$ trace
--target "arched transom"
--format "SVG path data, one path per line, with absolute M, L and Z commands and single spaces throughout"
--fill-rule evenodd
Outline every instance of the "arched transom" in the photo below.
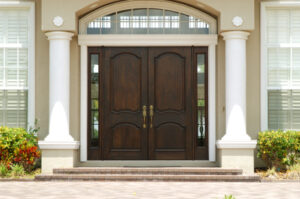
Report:
M 79 24 L 79 32 L 81 35 L 104 34 L 217 34 L 217 23 L 215 18 L 199 10 L 180 3 L 165 1 L 124 1 L 105 6 L 98 9 L 80 19 Z

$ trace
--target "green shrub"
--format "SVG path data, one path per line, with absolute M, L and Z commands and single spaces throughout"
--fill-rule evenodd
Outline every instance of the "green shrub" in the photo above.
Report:
M 0 163 L 0 177 L 4 177 L 8 175 L 9 172 L 6 164 Z
M 15 177 L 19 177 L 24 175 L 25 173 L 24 169 L 22 165 L 15 164 L 15 166 L 14 164 L 11 168 L 11 175 Z
M 270 131 L 260 132 L 258 138 L 258 152 L 257 157 L 262 159 L 266 164 L 270 168 L 274 167 L 278 170 L 279 169 L 285 169 L 289 166 L 296 164 L 299 160 L 300 148 L 300 132 L 290 131 L 283 131 L 280 130 L 276 131 Z
M 225 199 L 234 199 L 236 198 L 232 195 L 227 195 L 229 196 L 225 195 L 224 198 Z
M 21 128 L 16 128 L 0 127 L 0 162 L 5 163 L 9 170 L 12 164 L 18 164 L 23 166 L 26 171 L 30 171 L 33 169 L 36 162 L 39 157 L 40 159 L 40 151 L 38 150 L 37 143 L 38 141 L 36 133 L 36 129 L 32 129 L 28 132 Z

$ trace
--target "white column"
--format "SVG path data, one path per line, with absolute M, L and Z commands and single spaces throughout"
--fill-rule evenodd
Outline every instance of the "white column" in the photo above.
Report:
M 222 139 L 217 141 L 217 146 L 219 150 L 220 162 L 221 167 L 226 168 L 240 168 L 246 173 L 254 173 L 254 150 L 256 146 L 256 140 L 251 140 L 250 136 L 247 134 L 246 115 L 246 41 L 249 35 L 249 32 L 239 31 L 222 32 L 225 42 L 225 55 L 226 63 L 225 61 L 226 71 L 226 132 Z
M 226 44 L 225 52 L 226 66 L 226 133 L 222 140 L 235 141 L 247 141 L 251 140 L 246 131 L 247 127 L 246 122 L 246 41 L 248 37 L 249 33 L 242 31 L 231 31 L 222 33 Z
M 70 104 L 70 40 L 72 39 L 73 33 L 56 31 L 46 33 L 50 44 L 49 45 L 49 133 L 45 140 L 40 143 L 41 147 L 46 148 L 50 148 L 47 145 L 56 143 L 56 148 L 69 148 L 65 145 L 79 145 L 75 143 L 73 138 L 70 134 L 69 108 Z M 63 145 L 65 146 L 57 146 L 59 145 Z M 55 146 L 51 147 L 55 149 Z

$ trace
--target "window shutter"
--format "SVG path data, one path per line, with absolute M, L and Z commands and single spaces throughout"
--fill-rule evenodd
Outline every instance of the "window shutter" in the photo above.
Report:
M 277 91 L 269 91 L 268 94 L 268 108 L 269 120 L 268 118 L 269 124 L 269 128 L 273 129 L 277 129 L 282 128 L 280 129 L 285 129 L 289 128 L 289 92 L 287 91 L 282 91 L 284 90 L 279 91 L 275 90 Z
M 280 87 L 289 86 L 290 74 L 290 50 L 287 48 L 269 48 L 268 51 L 268 86 L 271 87 Z
M 300 88 L 300 49 L 298 48 L 293 48 L 293 53 L 292 60 L 293 64 L 292 69 L 292 87 L 295 88 Z
M 292 129 L 300 129 L 300 90 L 296 90 L 298 91 L 292 91 L 291 110 L 292 108 Z
M 269 44 L 288 43 L 289 43 L 289 30 L 290 14 L 289 10 L 276 9 L 272 9 L 267 11 L 267 18 L 268 16 L 267 25 L 267 40 Z
M 298 10 L 291 10 L 291 34 L 292 42 L 295 43 L 300 43 L 300 9 L 296 9 Z

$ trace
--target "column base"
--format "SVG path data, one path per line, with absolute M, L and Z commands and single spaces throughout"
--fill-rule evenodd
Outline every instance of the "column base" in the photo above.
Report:
M 256 140 L 244 141 L 227 141 L 219 140 L 218 142 L 217 140 L 218 155 L 218 159 L 221 167 L 224 168 L 232 168 L 243 169 L 243 173 L 246 174 L 254 174 L 254 151 L 256 147 Z
M 53 173 L 53 169 L 56 168 L 72 168 L 74 167 L 77 160 L 79 144 L 79 142 L 54 142 L 40 141 L 39 144 L 40 149 L 42 154 L 41 157 L 42 173 L 45 174 L 49 174 Z

